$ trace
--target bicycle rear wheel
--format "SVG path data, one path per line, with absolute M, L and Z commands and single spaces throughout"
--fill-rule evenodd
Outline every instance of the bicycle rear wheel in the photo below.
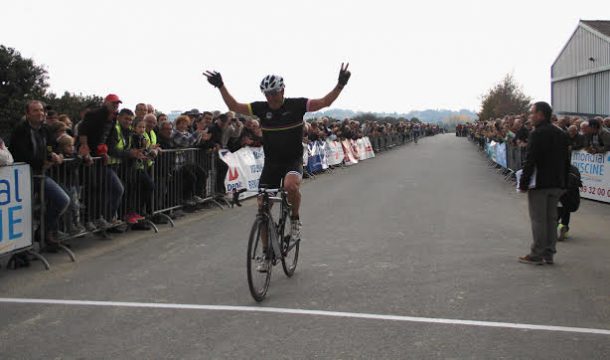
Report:
M 261 218 L 257 218 L 252 227 L 248 243 L 247 258 L 247 274 L 249 289 L 252 296 L 258 303 L 263 300 L 267 292 L 270 283 L 272 266 L 270 253 L 267 248 L 267 253 L 264 253 L 261 230 L 268 226 L 267 220 Z M 266 272 L 261 272 L 258 267 L 262 265 L 266 267 Z

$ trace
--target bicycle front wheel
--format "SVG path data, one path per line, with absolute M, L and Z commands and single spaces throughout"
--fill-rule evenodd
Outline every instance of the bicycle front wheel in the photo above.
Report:
M 299 250 L 300 240 L 293 240 L 290 235 L 284 235 L 282 241 L 282 251 L 283 255 L 282 260 L 282 265 L 284 272 L 287 277 L 291 277 L 294 273 L 297 265 Z
M 267 292 L 270 283 L 272 266 L 270 253 L 268 249 L 263 249 L 263 229 L 267 231 L 269 237 L 267 225 L 268 226 L 267 220 L 262 218 L 257 218 L 252 227 L 248 243 L 247 258 L 247 276 L 250 293 L 254 299 L 258 302 L 263 300 Z

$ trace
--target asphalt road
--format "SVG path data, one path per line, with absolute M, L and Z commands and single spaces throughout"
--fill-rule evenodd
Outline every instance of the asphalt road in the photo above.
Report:
M 555 266 L 534 266 L 517 263 L 517 257 L 527 253 L 531 239 L 525 196 L 514 191 L 465 138 L 443 135 L 421 140 L 418 145 L 410 144 L 348 168 L 307 180 L 303 187 L 303 241 L 296 275 L 288 280 L 276 266 L 267 298 L 260 305 L 250 298 L 246 278 L 245 261 L 247 237 L 255 212 L 255 201 L 247 201 L 241 209 L 201 211 L 179 221 L 175 229 L 163 226 L 160 234 L 135 232 L 107 241 L 92 239 L 72 244 L 79 261 L 72 264 L 64 254 L 51 255 L 52 271 L 43 271 L 39 263 L 19 271 L 0 270 L 0 297 L 14 299 L 0 304 L 0 359 L 355 359 L 537 359 L 610 359 L 610 205 L 585 200 L 572 220 L 570 240 L 559 244 Z M 24 299 L 65 300 L 59 303 L 29 304 Z

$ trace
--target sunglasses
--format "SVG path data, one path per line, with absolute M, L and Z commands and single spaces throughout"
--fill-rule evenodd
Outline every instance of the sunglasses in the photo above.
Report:
M 270 90 L 272 91 L 268 91 L 264 93 L 265 95 L 270 96 L 274 96 L 279 94 L 281 90 Z

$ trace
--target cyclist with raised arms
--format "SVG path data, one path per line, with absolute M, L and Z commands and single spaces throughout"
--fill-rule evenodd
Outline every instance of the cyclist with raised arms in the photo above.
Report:
M 350 78 L 351 74 L 348 70 L 349 64 L 342 63 L 337 84 L 327 95 L 319 99 L 297 98 L 284 98 L 284 91 L 285 85 L 282 77 L 277 75 L 266 75 L 260 83 L 260 89 L 265 96 L 266 101 L 259 101 L 246 104 L 236 101 L 226 88 L 220 73 L 213 71 L 207 71 L 203 73 L 207 78 L 208 82 L 219 89 L 225 103 L 231 111 L 247 115 L 255 115 L 260 119 L 263 136 L 263 147 L 265 158 L 263 170 L 259 181 L 261 187 L 278 188 L 282 179 L 284 188 L 287 192 L 292 211 L 291 216 L 291 238 L 300 239 L 301 222 L 299 218 L 301 195 L 299 190 L 302 179 L 303 169 L 303 147 L 302 142 L 304 121 L 303 117 L 306 112 L 314 112 L 329 106 L 335 101 Z

